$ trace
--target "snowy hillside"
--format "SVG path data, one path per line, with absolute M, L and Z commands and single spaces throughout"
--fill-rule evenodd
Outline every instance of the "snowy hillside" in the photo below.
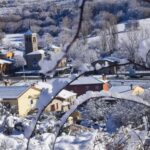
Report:
M 141 57 L 145 60 L 146 60 L 146 55 L 149 50 L 150 46 L 150 28 L 149 30 L 150 22 L 150 18 L 146 18 L 148 19 L 144 19 L 138 20 L 138 24 L 139 24 L 137 28 L 138 29 L 133 30 L 129 30 L 126 28 L 126 24 L 129 22 L 120 24 L 117 25 L 118 46 L 120 48 L 124 48 L 122 47 L 122 43 L 125 44 L 123 43 L 127 43 L 131 40 L 129 39 L 132 38 L 136 38 L 137 41 L 138 39 L 140 43 L 139 44 L 139 52 L 138 52 Z M 99 41 L 101 37 L 100 36 L 97 36 L 93 37 L 89 37 L 88 39 L 88 43 L 93 43 Z M 135 39 L 131 39 L 133 40 Z

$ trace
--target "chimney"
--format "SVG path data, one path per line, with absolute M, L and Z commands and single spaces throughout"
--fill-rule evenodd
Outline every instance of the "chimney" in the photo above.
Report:
M 109 84 L 107 82 L 103 84 L 103 91 L 109 91 Z

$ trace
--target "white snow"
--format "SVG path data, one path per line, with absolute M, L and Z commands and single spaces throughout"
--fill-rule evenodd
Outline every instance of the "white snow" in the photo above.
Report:
M 144 38 L 142 36 L 145 36 L 145 39 L 142 40 L 144 41 L 141 41 L 138 54 L 145 60 L 146 59 L 146 55 L 149 49 L 150 43 L 150 33 L 149 29 L 150 23 L 150 18 L 146 18 L 148 19 L 144 19 L 138 20 L 139 24 L 139 28 L 137 30 L 133 31 L 126 31 L 125 27 L 125 23 L 119 24 L 117 25 L 118 33 L 118 38 L 119 42 L 118 43 L 118 47 L 123 48 L 122 45 L 124 43 L 129 42 L 128 34 L 131 33 L 136 34 L 138 34 L 136 35 L 140 37 L 135 37 L 140 39 Z M 88 43 L 93 43 L 100 40 L 100 36 L 94 36 L 96 37 L 91 37 L 87 39 Z M 143 34 L 142 32 L 143 30 Z
M 58 97 L 60 97 L 66 99 L 67 99 L 73 96 L 76 96 L 77 94 L 73 92 L 63 89 L 58 95 Z
M 33 55 L 40 54 L 44 55 L 45 53 L 45 51 L 41 49 L 42 50 L 37 50 L 27 54 L 28 55 Z
M 103 82 L 99 80 L 98 80 L 92 76 L 87 76 L 89 77 L 81 77 L 77 79 L 77 80 L 70 84 L 73 85 L 82 85 L 95 84 L 100 84 Z
M 24 45 L 24 34 L 6 34 L 3 40 L 2 41 L 4 45 L 11 45 L 20 46 Z
M 0 64 L 11 64 L 12 62 L 7 60 L 1 59 L 0 60 Z
M 113 92 L 122 93 L 131 91 L 131 86 L 123 85 L 121 86 L 113 86 L 108 90 L 111 92 Z
M 51 52 L 50 55 L 50 60 L 44 59 L 39 62 L 39 66 L 41 67 L 41 71 L 42 73 L 46 73 L 53 70 L 57 65 L 57 62 L 63 58 L 64 55 L 65 57 L 65 53 L 61 51 L 62 52 L 54 53 L 56 52 Z

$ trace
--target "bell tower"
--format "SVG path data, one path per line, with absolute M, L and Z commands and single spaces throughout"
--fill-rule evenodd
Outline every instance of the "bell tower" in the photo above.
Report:
M 38 46 L 37 37 L 36 33 L 32 33 L 31 29 L 30 29 L 25 33 L 24 37 L 25 43 L 25 54 L 27 54 L 34 51 L 38 50 Z

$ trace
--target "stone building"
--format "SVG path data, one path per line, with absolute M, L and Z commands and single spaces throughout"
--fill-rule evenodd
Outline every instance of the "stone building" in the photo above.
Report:
M 29 30 L 25 33 L 24 37 L 25 41 L 25 54 L 27 54 L 34 51 L 38 50 L 38 46 L 37 37 L 36 33 L 32 33 L 32 32 L 33 31 Z

